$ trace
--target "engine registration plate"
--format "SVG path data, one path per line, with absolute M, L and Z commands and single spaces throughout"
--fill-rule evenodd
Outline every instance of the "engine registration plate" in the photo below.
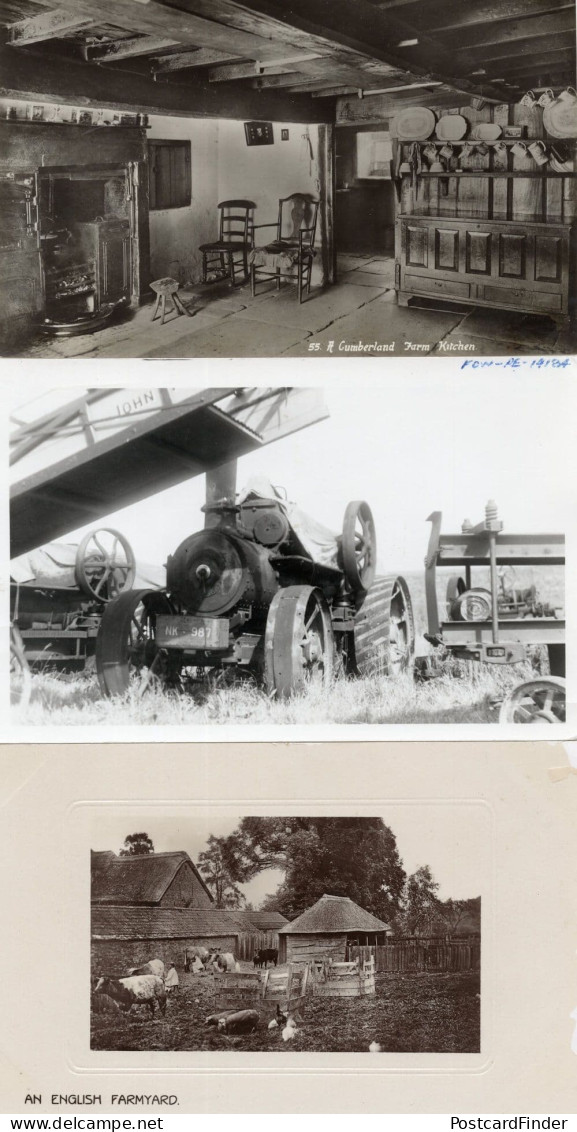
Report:
M 156 642 L 159 647 L 198 650 L 223 650 L 228 648 L 229 642 L 229 622 L 225 619 L 207 618 L 185 615 L 158 615 L 156 621 Z

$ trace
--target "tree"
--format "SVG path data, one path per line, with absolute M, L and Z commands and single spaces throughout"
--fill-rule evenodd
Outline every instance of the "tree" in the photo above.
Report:
M 224 846 L 225 839 L 210 835 L 207 842 L 208 848 L 200 853 L 198 857 L 198 867 L 214 897 L 216 908 L 238 908 L 243 906 L 246 902 L 241 890 L 235 880 L 231 875 Z
M 443 905 L 437 896 L 439 885 L 434 879 L 431 869 L 427 864 L 419 868 L 407 878 L 403 894 L 403 908 L 398 920 L 397 926 L 402 933 L 412 935 L 427 935 L 434 934 L 435 924 L 440 918 Z
M 119 854 L 122 857 L 139 855 L 146 855 L 154 853 L 154 846 L 152 841 L 146 832 L 134 833 L 127 836 L 124 841 L 124 847 L 120 849 Z
M 405 876 L 393 833 L 380 818 L 358 817 L 255 818 L 247 817 L 242 820 L 236 830 L 223 840 L 222 851 L 230 876 L 238 883 L 244 883 L 263 871 L 273 868 L 283 869 L 284 878 L 276 893 L 262 902 L 265 908 L 273 906 L 290 919 L 294 919 L 325 893 L 347 896 L 380 919 L 389 922 L 399 911 Z

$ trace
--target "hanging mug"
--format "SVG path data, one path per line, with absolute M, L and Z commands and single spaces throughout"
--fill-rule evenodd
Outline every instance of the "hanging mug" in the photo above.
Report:
M 546 146 L 541 140 L 535 140 L 528 145 L 528 151 L 539 166 L 546 164 L 548 159 Z
M 521 141 L 517 141 L 511 148 L 512 153 L 516 156 L 527 156 L 527 147 L 525 143 Z
M 484 141 L 480 141 L 480 142 L 476 144 L 475 149 L 478 155 L 485 156 L 489 153 L 489 147 Z
M 552 104 L 556 99 L 553 90 L 547 88 L 541 95 L 538 100 L 537 104 L 542 107 L 545 107 Z
M 561 91 L 558 97 L 559 102 L 563 102 L 574 103 L 577 99 L 577 92 L 574 87 L 569 86 L 562 91 Z
M 480 110 L 484 108 L 486 104 L 486 100 L 479 96 L 474 96 L 469 99 L 471 108 L 476 110 Z
M 431 144 L 425 146 L 423 150 L 423 154 L 429 162 L 435 161 L 437 154 L 437 150 L 435 146 Z
M 442 147 L 439 152 L 442 157 L 449 159 L 454 156 L 454 147 L 449 143 L 445 143 Z
M 501 141 L 499 141 L 494 144 L 493 149 L 495 156 L 503 156 L 507 151 L 507 146 Z
M 462 146 L 461 151 L 461 158 L 467 158 L 471 157 L 475 150 L 474 146 L 469 142 L 467 142 Z
M 532 90 L 528 90 L 523 96 L 520 100 L 520 105 L 531 108 L 537 104 L 537 94 Z

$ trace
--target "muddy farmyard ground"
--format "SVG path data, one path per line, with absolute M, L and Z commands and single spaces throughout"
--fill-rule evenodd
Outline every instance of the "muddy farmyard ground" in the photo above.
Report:
M 169 997 L 164 1019 L 158 1012 L 152 1020 L 146 1008 L 133 1009 L 129 1015 L 123 1015 L 113 1003 L 106 1012 L 92 1013 L 91 1048 L 101 1050 L 215 1050 L 247 1052 L 369 1052 L 370 1042 L 378 1042 L 383 1052 L 477 1053 L 480 1049 L 480 973 L 376 975 L 376 995 L 352 999 L 307 997 L 295 1038 L 284 1043 L 280 1028 L 268 1030 L 268 1023 L 275 1015 L 275 1004 L 261 1002 L 259 1027 L 252 1035 L 226 1036 L 205 1025 L 205 1018 L 214 1010 L 214 985 L 211 976 L 182 976 L 180 989 Z

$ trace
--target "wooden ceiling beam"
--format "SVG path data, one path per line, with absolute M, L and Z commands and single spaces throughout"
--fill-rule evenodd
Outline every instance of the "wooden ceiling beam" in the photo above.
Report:
M 94 16 L 88 16 L 84 14 L 75 14 L 67 8 L 57 8 L 18 21 L 8 26 L 8 41 L 11 46 L 24 47 L 56 38 L 60 38 L 70 32 L 93 26 L 96 22 Z
M 274 59 L 279 53 L 278 42 L 241 31 L 168 5 L 158 0 L 147 0 L 143 3 L 138 0 L 62 0 L 59 6 L 80 15 L 87 16 L 96 22 L 124 28 L 137 34 L 147 34 L 181 42 L 185 46 L 195 46 L 224 51 L 230 51 L 231 55 L 242 58 Z
M 216 51 L 205 48 L 200 48 L 167 55 L 153 61 L 153 74 L 159 75 L 172 73 L 183 70 L 191 69 L 228 62 L 235 62 L 239 60 L 239 56 L 234 56 L 230 52 Z
M 294 77 L 299 73 L 294 66 L 278 64 L 269 62 L 260 66 L 256 60 L 245 63 L 234 63 L 211 68 L 208 73 L 209 82 L 216 83 L 235 81 L 248 78 L 252 79 L 258 76 L 283 75 L 290 75 Z M 266 69 L 261 70 L 262 66 Z
M 456 29 L 454 35 L 466 51 L 475 51 L 481 48 L 510 44 L 544 38 L 549 35 L 575 32 L 575 12 L 569 9 L 555 14 L 494 24 L 489 23 L 476 32 L 472 30 Z M 450 40 L 453 36 L 447 30 L 447 36 Z
M 518 60 L 523 61 L 531 59 L 536 68 L 542 56 L 548 56 L 557 51 L 569 51 L 574 49 L 565 34 L 561 32 L 560 36 L 551 36 L 540 42 L 538 49 L 533 41 L 523 41 L 516 45 L 506 44 L 490 48 L 485 51 L 479 52 L 477 62 L 478 66 L 484 68 L 489 73 L 492 64 L 503 67 L 513 64 Z
M 568 48 L 543 55 L 536 59 L 519 57 L 514 57 L 505 61 L 501 60 L 488 65 L 488 70 L 496 76 L 501 75 L 506 79 L 518 73 L 531 74 L 537 75 L 545 69 L 556 65 L 569 66 L 574 58 L 574 49 Z
M 533 16 L 539 16 L 555 12 L 574 11 L 574 0 L 504 0 L 500 4 L 497 0 L 487 3 L 482 1 L 469 7 L 458 6 L 457 10 L 453 12 L 448 4 L 444 3 L 436 10 L 432 5 L 426 8 L 427 23 L 433 19 L 435 29 L 443 32 L 482 25 L 492 24 L 515 19 L 527 19 Z
M 111 63 L 131 58 L 149 55 L 178 46 L 174 40 L 151 36 L 137 36 L 137 37 L 119 40 L 103 46 L 93 46 L 87 45 L 82 52 L 85 59 L 90 62 Z
M 352 12 L 350 0 L 291 0 L 290 7 L 278 0 L 250 0 L 250 10 L 281 21 L 292 28 L 296 27 L 312 35 L 321 34 L 330 38 L 333 43 L 379 60 L 417 76 L 423 74 L 429 78 L 450 83 L 455 73 L 456 53 L 446 49 L 443 41 L 428 31 L 415 36 L 414 28 L 394 15 L 382 11 L 366 0 L 355 0 Z M 469 93 L 481 93 L 489 97 L 499 97 L 501 92 L 462 76 L 459 81 Z M 472 61 L 460 52 L 460 61 L 464 73 Z M 418 44 L 409 48 L 400 48 L 399 43 L 418 38 Z M 235 2 L 234 6 L 247 10 L 247 4 L 240 5 Z

